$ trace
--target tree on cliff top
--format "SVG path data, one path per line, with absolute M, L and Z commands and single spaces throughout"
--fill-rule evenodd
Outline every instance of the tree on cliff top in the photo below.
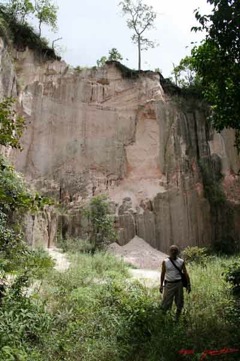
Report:
M 103 56 L 98 60 L 97 61 L 97 66 L 99 67 L 105 65 L 106 61 L 121 61 L 123 58 L 121 54 L 120 54 L 116 48 L 111 48 L 113 49 L 109 50 L 109 54 L 108 57 L 104 56 Z
M 7 6 L 8 11 L 14 16 L 22 23 L 23 23 L 26 21 L 26 17 L 30 14 L 34 13 L 34 6 L 30 0 L 10 0 L 8 5 Z
M 39 21 L 39 36 L 41 36 L 42 27 L 42 23 L 43 24 L 50 26 L 52 30 L 56 30 L 57 26 L 57 7 L 49 0 L 39 0 L 35 2 L 35 10 L 36 14 L 35 15 L 36 17 Z
M 141 71 L 141 54 L 142 50 L 146 50 L 149 48 L 153 48 L 157 45 L 155 42 L 150 40 L 143 35 L 145 31 L 150 29 L 154 27 L 154 22 L 157 15 L 154 11 L 152 6 L 149 6 L 143 3 L 142 0 L 137 0 L 136 4 L 133 0 L 123 0 L 118 4 L 122 9 L 123 14 L 128 17 L 127 22 L 127 26 L 131 29 L 133 29 L 134 33 L 131 38 L 133 43 L 137 44 L 138 48 L 138 70 Z
M 194 17 L 200 22 L 200 27 L 194 27 L 193 30 L 198 31 L 206 31 L 206 37 L 200 46 L 192 48 L 192 64 L 198 75 L 202 79 L 203 93 L 205 98 L 209 103 L 211 107 L 211 122 L 216 130 L 220 132 L 224 128 L 232 128 L 237 130 L 236 145 L 240 148 L 240 86 L 240 0 L 206 0 L 210 4 L 214 6 L 210 15 L 201 15 L 197 10 Z
M 17 20 L 23 24 L 26 23 L 26 17 L 29 15 L 34 15 L 38 20 L 39 33 L 39 37 L 41 36 L 42 24 L 44 24 L 51 27 L 52 30 L 55 30 L 57 26 L 57 6 L 53 4 L 51 0 L 35 0 L 34 3 L 30 0 L 9 0 L 7 6 L 6 4 L 6 9 L 9 15 L 13 16 Z

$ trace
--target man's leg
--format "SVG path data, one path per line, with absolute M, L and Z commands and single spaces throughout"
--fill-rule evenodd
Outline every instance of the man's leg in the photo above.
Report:
M 163 301 L 162 302 L 161 307 L 165 312 L 170 309 L 171 309 L 175 293 L 176 285 L 177 284 L 171 283 L 166 283 L 164 287 L 163 297 Z
M 177 308 L 176 313 L 176 320 L 178 320 L 181 314 L 183 306 L 184 306 L 184 295 L 182 282 L 178 282 L 177 285 L 175 295 L 175 303 Z

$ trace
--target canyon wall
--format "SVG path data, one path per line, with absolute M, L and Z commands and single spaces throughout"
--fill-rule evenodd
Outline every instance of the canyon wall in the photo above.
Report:
M 45 226 L 53 230 L 57 221 L 64 237 L 84 237 L 86 233 L 86 221 L 82 214 L 82 209 L 92 196 L 105 193 L 110 199 L 112 212 L 115 216 L 115 225 L 118 231 L 118 243 L 124 245 L 137 235 L 159 250 L 166 252 L 170 244 L 175 243 L 183 247 L 190 245 L 206 246 L 216 241 L 227 239 L 239 242 L 240 212 L 239 213 L 240 192 L 239 179 L 240 159 L 234 147 L 234 132 L 226 130 L 220 134 L 215 133 L 206 123 L 206 108 L 199 100 L 168 94 L 162 85 L 160 74 L 151 72 L 127 72 L 117 63 L 112 62 L 100 68 L 77 70 L 72 69 L 64 62 L 41 59 L 29 51 L 9 53 L 2 42 L 1 49 L 1 68 L 0 87 L 2 96 L 11 95 L 18 97 L 18 109 L 25 115 L 27 126 L 22 140 L 23 152 L 12 152 L 12 158 L 18 171 L 22 172 L 31 183 L 46 194 L 53 196 L 61 202 L 65 211 L 57 217 L 55 212 L 49 212 Z M 45 242 L 49 247 L 54 241 L 54 235 Z

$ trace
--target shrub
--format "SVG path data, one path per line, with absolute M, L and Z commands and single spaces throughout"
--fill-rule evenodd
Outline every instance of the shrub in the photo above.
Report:
M 206 263 L 208 255 L 207 256 L 208 251 L 206 248 L 202 247 L 194 246 L 193 247 L 187 246 L 182 253 L 182 255 L 185 261 L 189 263 L 194 262 L 194 263 L 203 265 Z

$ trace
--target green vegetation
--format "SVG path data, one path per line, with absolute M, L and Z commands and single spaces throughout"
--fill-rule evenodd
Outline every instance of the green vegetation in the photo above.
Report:
M 42 28 L 42 24 L 48 25 L 53 31 L 57 29 L 57 7 L 49 0 L 37 0 L 39 1 L 35 1 L 35 15 L 39 22 L 39 37 L 41 36 Z
M 33 16 L 38 20 L 39 34 L 39 38 L 41 35 L 41 30 L 42 24 L 49 26 L 52 30 L 56 30 L 57 24 L 57 7 L 53 4 L 51 0 L 36 0 L 33 2 L 29 0 L 9 0 L 5 6 L 5 10 L 9 16 L 13 18 L 22 24 L 26 24 L 29 16 Z
M 92 246 L 92 250 L 93 254 L 96 250 L 105 250 L 106 245 L 110 243 L 116 239 L 116 235 L 114 231 L 113 222 L 113 216 L 109 214 L 109 206 L 108 201 L 106 197 L 99 195 L 101 196 L 96 196 L 91 199 L 88 209 L 85 209 L 85 215 L 87 216 L 90 223 L 90 229 L 89 240 Z
M 231 316 L 235 306 L 235 302 L 231 295 L 231 289 L 226 282 L 223 273 L 235 259 L 212 257 L 203 265 L 193 262 L 188 267 L 192 281 L 192 293 L 186 296 L 185 311 L 178 324 L 174 323 L 174 314 L 163 315 L 160 308 L 160 296 L 157 288 L 148 289 L 129 278 L 127 266 L 121 261 L 106 253 L 97 253 L 93 256 L 79 253 L 69 256 L 72 265 L 69 270 L 63 273 L 52 271 L 45 278 L 38 292 L 26 297 L 18 289 L 16 283 L 4 300 L 0 311 L 4 318 L 0 317 L 0 349 L 6 361 L 14 360 L 13 355 L 24 355 L 19 359 L 42 361 L 52 360 L 115 361 L 154 361 L 165 360 L 169 361 L 188 360 L 187 356 L 181 358 L 178 352 L 183 349 L 195 350 L 194 360 L 199 360 L 202 352 L 207 349 L 218 350 L 227 347 L 238 347 L 239 337 L 238 321 Z M 14 291 L 19 296 L 11 298 Z M 225 360 L 234 360 L 233 355 Z M 8 313 L 13 309 L 13 315 Z
M 195 16 L 199 23 L 199 26 L 193 27 L 192 30 L 197 31 L 204 31 L 206 34 L 205 38 L 200 45 L 193 48 L 190 57 L 185 57 L 173 71 L 176 84 L 188 88 L 194 87 L 199 90 L 210 107 L 211 112 L 209 118 L 210 122 L 217 131 L 221 131 L 225 128 L 232 128 L 236 130 L 236 144 L 239 151 L 240 147 L 240 124 L 239 120 L 240 108 L 239 102 L 240 94 L 240 57 L 239 34 L 240 13 L 239 0 L 207 0 L 208 3 L 212 5 L 212 12 L 208 15 L 202 15 L 196 9 Z
M 5 98 L 0 104 L 0 127 L 1 131 L 0 136 L 0 144 L 6 146 L 12 146 L 10 147 L 21 149 L 20 142 L 20 138 L 22 134 L 24 127 L 25 122 L 24 118 L 17 115 L 13 107 L 15 102 L 14 98 Z
M 121 54 L 120 54 L 116 48 L 111 48 L 113 49 L 109 50 L 109 54 L 108 57 L 104 56 L 103 56 L 98 60 L 97 61 L 97 66 L 100 67 L 105 65 L 107 61 L 121 61 L 123 58 Z
M 52 29 L 56 29 L 57 13 L 57 8 L 48 0 L 40 0 L 33 3 L 28 0 L 10 0 L 6 4 L 0 3 L 0 35 L 4 38 L 7 43 L 12 45 L 19 50 L 25 49 L 27 47 L 36 51 L 40 55 L 44 56 L 46 58 L 60 59 L 55 53 L 54 48 L 49 47 L 47 39 L 41 38 L 41 32 L 42 24 L 49 25 Z M 32 25 L 30 24 L 29 19 L 33 15 L 39 20 L 39 32 L 37 33 Z
M 123 58 L 121 54 L 120 54 L 116 48 L 112 48 L 109 52 L 109 53 L 108 61 L 121 61 Z
M 28 347 L 28 342 L 38 342 L 37 335 L 39 330 L 39 337 L 46 325 L 48 316 L 44 311 L 44 305 L 39 306 L 31 301 L 31 298 L 27 297 L 28 288 L 32 281 L 37 279 L 41 279 L 46 272 L 53 267 L 53 262 L 47 254 L 41 250 L 33 250 L 25 243 L 22 231 L 21 218 L 24 213 L 31 212 L 35 212 L 49 201 L 32 191 L 31 191 L 23 179 L 5 159 L 1 155 L 0 160 L 0 300 L 1 304 L 0 311 L 0 359 L 8 361 L 15 360 L 26 360 L 35 359 L 35 351 L 31 352 Z M 14 102 L 12 99 L 6 99 L 0 103 L 0 124 L 1 128 L 0 143 L 1 146 L 10 146 L 14 148 L 21 148 L 19 140 L 24 127 L 24 120 L 15 113 L 12 107 Z M 27 345 L 25 348 L 25 341 Z
M 74 253 L 91 253 L 92 251 L 92 243 L 88 240 L 84 240 L 80 238 L 70 238 L 64 239 L 63 237 L 59 236 L 57 240 L 57 246 L 65 252 Z
M 239 35 L 240 9 L 238 0 L 207 0 L 213 7 L 211 15 L 202 15 L 196 12 L 196 18 L 201 25 L 193 30 L 204 30 L 206 33 L 206 38 L 202 44 L 192 50 L 192 63 L 198 74 L 202 79 L 204 96 L 211 105 L 212 109 L 212 114 L 211 121 L 215 128 L 220 131 L 225 127 L 229 127 L 240 130 L 239 118 L 240 108 L 239 102 L 240 94 L 240 58 Z
M 1 303 L 0 312 L 0 359 L 5 361 L 20 360 L 37 360 L 37 354 L 34 350 L 35 345 L 40 343 L 41 335 L 46 328 L 50 317 L 45 312 L 43 303 L 39 304 L 31 299 L 27 294 L 27 290 L 33 281 L 40 280 L 48 270 L 53 268 L 53 260 L 42 250 L 32 250 L 26 243 L 22 232 L 21 221 L 21 216 L 23 212 L 35 212 L 44 204 L 46 200 L 35 193 L 29 191 L 23 180 L 5 160 L 1 157 L 0 162 L 0 299 Z
M 176 67 L 175 64 L 172 72 L 174 84 L 181 89 L 181 94 L 186 95 L 196 95 L 203 98 L 202 93 L 202 80 L 201 78 L 196 71 L 192 63 L 192 57 L 186 56 L 185 59 L 184 57 Z
M 187 246 L 182 253 L 183 259 L 184 259 L 186 263 L 193 263 L 198 264 L 205 265 L 209 258 L 208 257 L 208 253 L 209 253 L 207 248 L 203 247 L 191 246 Z

